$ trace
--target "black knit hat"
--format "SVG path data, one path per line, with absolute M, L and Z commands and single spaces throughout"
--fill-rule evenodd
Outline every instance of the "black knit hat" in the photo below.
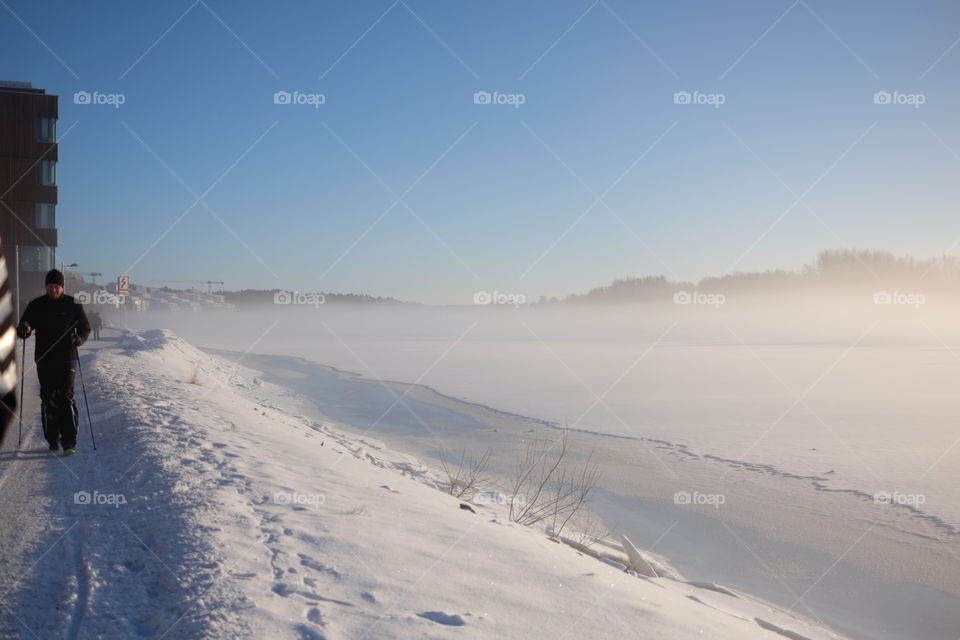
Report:
M 64 287 L 64 276 L 62 272 L 56 269 L 52 269 L 46 274 L 45 285 L 54 284 Z

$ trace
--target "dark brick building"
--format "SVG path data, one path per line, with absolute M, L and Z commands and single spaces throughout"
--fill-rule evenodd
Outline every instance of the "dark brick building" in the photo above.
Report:
M 44 90 L 33 88 L 29 83 L 0 81 L 0 232 L 14 290 L 19 286 L 24 302 L 42 293 L 44 273 L 55 266 L 55 252 L 58 242 L 55 213 L 58 196 L 56 181 L 56 164 L 58 157 L 56 126 L 58 115 L 58 96 L 47 95 Z M 17 299 L 18 310 L 22 311 L 21 302 Z

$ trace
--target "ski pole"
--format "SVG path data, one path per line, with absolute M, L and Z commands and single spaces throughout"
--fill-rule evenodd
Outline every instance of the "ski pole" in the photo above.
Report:
M 20 448 L 22 441 L 22 424 L 23 402 L 24 385 L 25 363 L 25 358 L 26 338 L 23 339 L 21 366 L 21 375 L 20 398 L 19 416 L 18 439 L 18 449 Z
M 78 356 L 77 364 L 79 373 L 86 411 L 88 418 L 88 425 L 90 430 L 91 440 L 93 445 L 93 449 L 97 450 L 92 422 L 90 417 L 89 404 L 87 396 L 79 357 Z

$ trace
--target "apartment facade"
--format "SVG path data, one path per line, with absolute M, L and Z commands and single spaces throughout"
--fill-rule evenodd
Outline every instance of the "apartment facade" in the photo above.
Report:
M 45 272 L 55 267 L 57 243 L 56 210 L 58 191 L 56 184 L 58 97 L 23 82 L 0 81 L 0 233 L 15 295 L 16 308 L 21 312 L 24 302 L 42 293 Z

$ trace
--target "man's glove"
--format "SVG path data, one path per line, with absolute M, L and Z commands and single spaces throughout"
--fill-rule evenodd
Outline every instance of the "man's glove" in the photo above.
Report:
M 69 337 L 72 347 L 76 348 L 80 346 L 83 342 L 83 341 L 80 335 L 76 333 L 71 333 Z
M 17 336 L 22 339 L 26 340 L 32 333 L 32 328 L 29 324 L 25 322 L 21 322 L 17 329 Z

